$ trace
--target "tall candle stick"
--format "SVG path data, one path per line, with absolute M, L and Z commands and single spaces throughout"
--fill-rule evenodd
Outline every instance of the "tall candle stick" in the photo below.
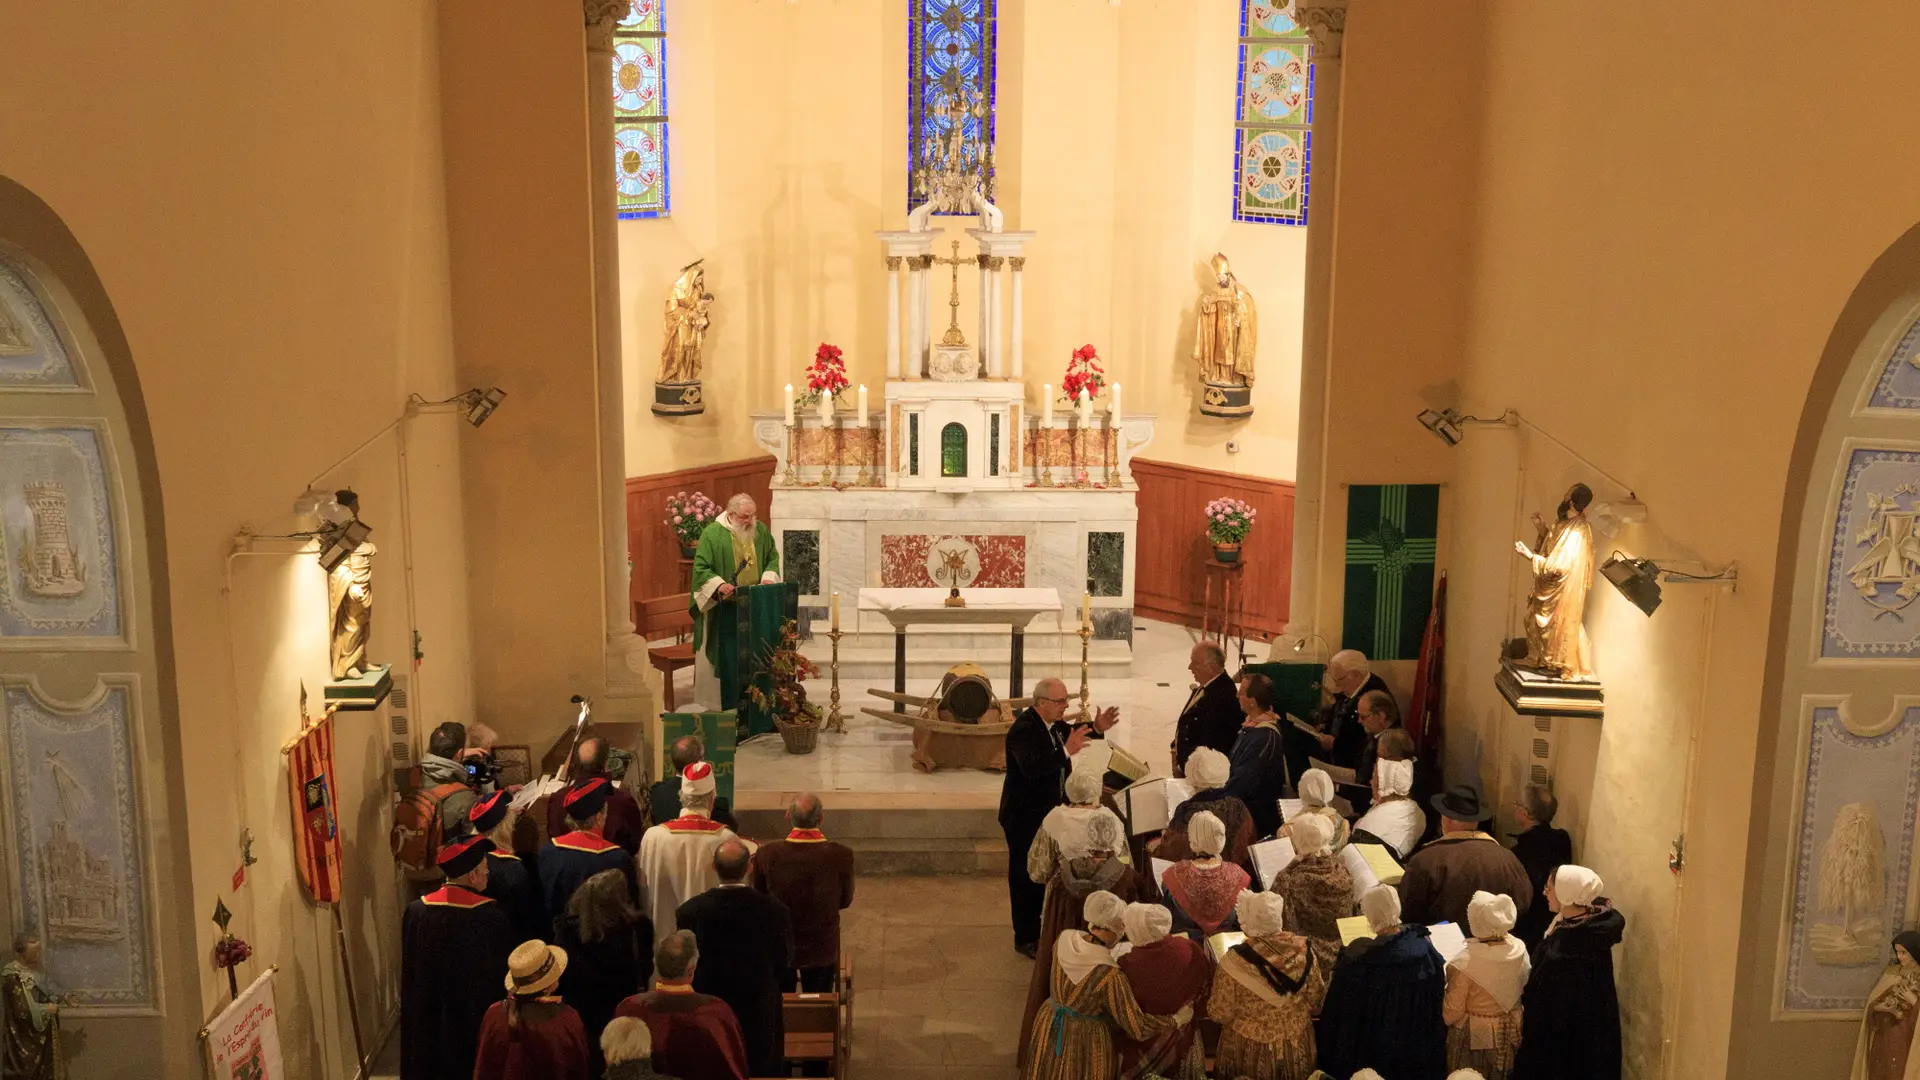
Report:
M 1110 425 L 1117 428 L 1120 424 L 1122 417 L 1122 391 L 1121 384 L 1115 382 L 1111 388 L 1111 397 L 1109 409 Z
M 1091 399 L 1089 391 L 1083 388 L 1080 395 L 1079 406 L 1080 421 L 1083 427 L 1091 425 Z
M 840 593 L 837 589 L 831 592 L 831 629 L 836 630 L 840 629 Z
M 1041 429 L 1049 429 L 1053 427 L 1054 419 L 1053 410 L 1054 404 L 1051 384 L 1043 383 L 1041 395 L 1043 406 Z
M 831 394 L 822 391 L 818 406 L 819 419 L 824 427 L 831 427 L 833 423 L 834 409 L 834 402 Z
M 1082 626 L 1086 626 L 1090 625 L 1090 593 L 1083 592 Z
M 858 386 L 858 415 L 857 426 L 863 429 L 869 427 L 869 412 L 868 391 L 866 385 L 862 384 Z
M 790 427 L 795 424 L 794 390 L 792 384 L 786 384 L 784 388 L 784 424 Z

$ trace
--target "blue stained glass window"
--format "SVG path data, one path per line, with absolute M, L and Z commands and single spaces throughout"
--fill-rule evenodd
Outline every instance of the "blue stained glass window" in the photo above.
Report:
M 969 90 L 984 106 L 985 117 L 967 117 L 962 130 L 990 152 L 994 138 L 994 105 L 996 74 L 996 0 L 909 0 L 909 211 L 927 200 L 913 190 L 913 178 L 922 172 L 928 140 L 936 141 L 947 134 L 949 123 L 936 106 L 943 88 L 950 95 Z M 984 180 L 984 196 L 991 202 L 995 192 L 994 173 L 988 156 Z
M 1290 15 L 1290 5 L 1252 0 L 1242 0 L 1236 110 L 1234 219 L 1243 221 L 1306 225 L 1310 182 L 1313 75 L 1308 35 Z
M 611 85 L 614 101 L 617 207 L 620 218 L 666 217 L 670 210 L 668 136 L 666 101 L 664 0 L 633 0 L 630 14 L 615 26 Z

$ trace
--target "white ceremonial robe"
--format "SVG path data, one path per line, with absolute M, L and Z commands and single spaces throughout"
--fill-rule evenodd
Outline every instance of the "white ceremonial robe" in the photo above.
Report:
M 648 829 L 643 836 L 637 858 L 649 915 L 653 923 L 654 945 L 677 929 L 676 912 L 682 902 L 720 884 L 713 866 L 713 853 L 722 843 L 737 838 L 732 830 L 696 811 L 684 811 L 679 817 Z

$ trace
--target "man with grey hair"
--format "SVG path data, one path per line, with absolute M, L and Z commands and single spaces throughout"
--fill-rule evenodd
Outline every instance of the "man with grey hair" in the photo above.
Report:
M 620 1005 L 608 1032 L 625 1017 L 642 1021 L 649 1031 L 653 1068 L 665 1075 L 676 1077 L 711 1077 L 717 1080 L 745 1080 L 749 1075 L 745 1047 L 740 1025 L 731 1007 L 720 998 L 695 991 L 692 986 L 700 956 L 695 934 L 683 929 L 666 934 L 655 950 L 655 988 L 626 998 Z
M 1118 720 L 1117 707 L 1101 709 L 1090 725 L 1070 726 L 1064 721 L 1070 699 L 1065 685 L 1059 678 L 1042 678 L 1034 688 L 1033 704 L 1018 715 L 1005 737 L 1006 768 L 997 818 L 1008 840 L 1008 883 L 1016 951 L 1031 958 L 1037 952 L 1045 885 L 1035 883 L 1028 874 L 1027 855 L 1049 811 L 1065 801 L 1064 785 L 1073 757 L 1092 739 L 1101 738 Z
M 828 839 L 822 830 L 824 810 L 820 797 L 808 791 L 795 795 L 786 809 L 790 830 L 786 837 L 763 844 L 753 857 L 752 882 L 754 888 L 783 902 L 791 915 L 795 952 L 795 969 L 785 974 L 784 989 L 813 993 L 831 992 L 835 987 L 840 949 L 840 912 L 852 905 L 854 884 L 854 857 L 850 847 Z
M 1323 705 L 1314 722 L 1319 734 L 1310 735 L 1288 723 L 1283 734 L 1287 766 L 1291 780 L 1296 784 L 1310 766 L 1310 757 L 1351 768 L 1356 767 L 1368 737 L 1359 718 L 1359 699 L 1365 692 L 1376 691 L 1391 696 L 1384 681 L 1372 671 L 1367 656 L 1359 650 L 1343 649 L 1329 658 L 1321 679 Z
M 1239 704 L 1234 682 L 1227 674 L 1225 653 L 1217 643 L 1204 640 L 1195 644 L 1190 651 L 1188 668 L 1194 680 L 1189 699 L 1177 719 L 1172 747 L 1174 776 L 1184 776 L 1186 763 L 1196 749 L 1207 747 L 1229 755 L 1245 718 Z
M 751 496 L 741 492 L 728 500 L 727 508 L 703 529 L 697 543 L 691 574 L 689 612 L 692 619 L 695 662 L 695 700 L 710 709 L 731 710 L 738 705 L 741 692 L 737 679 L 735 619 L 712 619 L 716 609 L 732 614 L 732 608 L 721 607 L 733 601 L 738 588 L 780 581 L 779 555 L 769 528 L 757 518 L 757 506 Z
M 680 798 L 684 769 L 705 759 L 705 742 L 699 735 L 687 735 L 676 739 L 669 747 L 668 758 L 669 768 L 661 780 L 651 785 L 648 797 L 648 810 L 653 823 L 665 822 L 679 815 L 683 809 Z M 712 819 L 738 831 L 738 824 L 731 812 L 729 802 L 725 797 L 716 795 L 711 810 Z

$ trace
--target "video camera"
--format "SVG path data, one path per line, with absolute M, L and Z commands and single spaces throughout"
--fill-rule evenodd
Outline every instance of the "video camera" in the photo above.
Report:
M 462 757 L 462 763 L 465 769 L 465 782 L 468 786 L 478 790 L 490 785 L 497 786 L 501 771 L 501 767 L 490 752 L 483 754 Z

